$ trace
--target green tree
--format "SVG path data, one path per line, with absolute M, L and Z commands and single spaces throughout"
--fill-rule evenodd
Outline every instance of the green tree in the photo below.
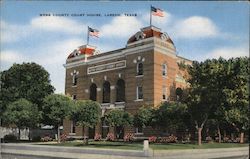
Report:
M 88 127 L 93 128 L 100 120 L 101 115 L 101 111 L 100 104 L 96 102 L 89 100 L 79 100 L 81 101 L 76 101 L 76 103 L 72 108 L 71 116 L 70 114 L 72 120 L 76 121 L 76 124 L 81 126 L 83 127 L 83 131 L 82 132 L 84 135 L 84 143 L 87 144 L 88 144 L 88 140 L 85 136 L 84 127 Z
M 154 118 L 155 125 L 159 126 L 162 130 L 163 129 L 167 130 L 172 133 L 176 133 L 177 131 L 184 132 L 188 127 L 189 122 L 189 118 L 190 118 L 187 110 L 187 106 L 184 104 L 177 102 L 179 103 L 170 103 L 166 102 L 162 104 L 161 104 L 159 108 L 155 111 Z
M 209 60 L 204 61 L 206 62 L 199 62 L 201 63 L 194 61 L 192 65 L 193 66 L 190 66 L 188 70 L 190 77 L 188 81 L 190 84 L 189 95 L 187 100 L 188 110 L 198 132 L 198 144 L 201 145 L 202 137 L 202 130 L 204 126 L 204 125 L 209 117 L 211 111 L 213 100 L 213 98 L 214 94 L 210 92 L 214 92 L 213 87 L 210 87 L 210 81 L 209 81 L 212 77 L 210 71 L 211 71 L 210 66 L 211 61 Z
M 42 109 L 42 117 L 44 120 L 42 121 L 47 121 L 46 124 L 53 125 L 56 129 L 57 127 L 58 141 L 59 143 L 60 141 L 60 127 L 62 124 L 64 119 L 68 116 L 69 116 L 70 111 L 74 103 L 73 102 L 69 97 L 63 95 L 57 94 L 52 94 L 45 97 L 43 103 L 44 103 Z
M 154 109 L 153 111 L 152 107 L 141 107 L 138 111 L 136 115 L 134 117 L 134 125 L 138 127 L 143 127 L 150 126 L 152 123 L 153 118 L 154 114 Z
M 125 126 L 132 125 L 133 123 L 133 118 L 131 114 L 123 110 L 118 109 L 114 109 L 110 111 L 105 115 L 105 120 L 107 121 L 110 126 Z
M 198 143 L 201 144 L 201 132 L 204 125 L 208 118 L 209 119 L 215 121 L 218 131 L 219 141 L 221 140 L 220 127 L 221 125 L 225 125 L 225 120 L 230 123 L 235 127 L 238 132 L 241 132 L 241 136 L 242 140 L 244 135 L 243 131 L 247 131 L 248 127 L 246 123 L 248 123 L 248 111 L 247 111 L 249 103 L 248 99 L 249 97 L 249 58 L 239 58 L 227 60 L 220 58 L 217 60 L 207 60 L 203 62 L 193 62 L 193 66 L 189 67 L 190 80 L 189 78 L 190 88 L 188 102 L 189 111 L 195 124 L 198 131 L 199 137 Z
M 104 118 L 106 122 L 107 122 L 109 126 L 114 127 L 120 127 L 124 128 L 125 126 L 129 126 L 133 124 L 133 116 L 129 113 L 123 110 L 118 109 L 114 109 L 110 111 L 106 114 L 105 114 Z
M 1 104 L 0 109 L 0 113 L 4 112 L 8 104 L 21 98 L 24 98 L 37 105 L 39 110 L 41 110 L 43 98 L 49 94 L 53 93 L 54 89 L 54 87 L 50 84 L 49 73 L 41 66 L 35 63 L 25 63 L 21 64 L 13 64 L 9 69 L 2 72 L 1 73 L 1 77 L 0 75 L 1 81 L 0 102 Z M 1 113 L 0 116 L 1 118 Z
M 245 57 L 243 58 L 233 58 L 229 60 L 228 59 L 227 76 L 227 80 L 228 84 L 227 87 L 222 91 L 226 94 L 226 98 L 228 107 L 229 108 L 224 111 L 226 120 L 240 133 L 240 143 L 244 143 L 244 132 L 248 130 L 249 128 L 249 96 L 249 73 L 250 75 L 249 66 L 249 58 Z
M 18 100 L 9 104 L 7 107 L 6 111 L 3 113 L 3 117 L 7 123 L 8 124 L 12 124 L 16 126 L 19 130 L 19 140 L 20 138 L 20 129 L 27 128 L 35 127 L 38 123 L 41 116 L 40 112 L 38 110 L 37 106 L 34 104 L 25 99 L 22 99 L 22 98 Z

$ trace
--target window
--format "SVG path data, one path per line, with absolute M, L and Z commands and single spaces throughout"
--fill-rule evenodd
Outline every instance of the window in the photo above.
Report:
M 77 96 L 76 95 L 72 95 L 72 99 L 75 100 L 76 100 Z
M 142 134 L 143 132 L 143 128 L 141 127 L 136 127 L 135 130 L 135 134 Z
M 103 103 L 110 103 L 110 83 L 106 81 L 105 83 L 104 81 L 103 88 Z
M 137 75 L 143 75 L 143 63 L 141 62 L 137 64 Z
M 125 100 L 125 84 L 124 80 L 120 79 L 117 81 L 116 88 L 116 101 L 119 102 L 124 102 Z
M 76 133 L 76 123 L 74 119 L 71 123 L 71 133 Z
M 102 125 L 101 129 L 102 127 L 101 133 L 102 131 L 102 138 L 106 138 L 109 131 L 109 127 L 104 118 L 101 119 Z
M 137 99 L 143 99 L 143 91 L 142 86 L 138 86 L 137 89 Z
M 76 76 L 74 73 L 72 81 L 73 80 L 72 82 L 74 87 L 75 86 L 77 85 L 77 74 Z
M 74 70 L 74 71 L 70 73 L 72 77 L 72 82 L 73 86 L 76 86 L 77 85 L 78 77 L 77 77 L 79 73 L 79 71 Z
M 166 76 L 167 74 L 167 66 L 168 65 L 164 64 L 162 66 L 162 76 Z
M 90 89 L 90 100 L 95 101 L 96 101 L 97 93 L 97 88 L 96 84 L 92 83 L 94 84 L 91 84 Z
M 162 89 L 162 99 L 165 100 L 167 99 L 167 90 L 166 86 L 163 86 Z
M 176 97 L 177 101 L 180 101 L 182 99 L 183 91 L 182 89 L 178 87 L 176 90 Z

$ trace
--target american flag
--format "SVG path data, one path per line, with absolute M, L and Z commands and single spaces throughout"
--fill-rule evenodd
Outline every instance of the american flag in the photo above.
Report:
M 99 37 L 99 31 L 96 29 L 91 28 L 89 27 L 88 29 L 90 37 L 91 36 Z
M 152 6 L 151 7 L 151 14 L 155 16 L 164 17 L 164 15 L 163 10 L 159 9 L 160 8 L 156 8 Z

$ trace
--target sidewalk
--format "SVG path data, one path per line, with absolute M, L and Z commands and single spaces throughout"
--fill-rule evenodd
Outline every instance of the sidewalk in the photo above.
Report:
M 6 143 L 1 145 L 1 154 L 6 158 L 10 159 L 14 158 L 21 159 L 30 159 L 34 158 L 45 159 L 60 159 L 58 158 L 65 159 L 145 159 L 203 159 L 228 158 L 233 159 L 232 157 L 240 157 L 240 159 L 247 159 L 249 155 L 249 147 L 233 148 L 204 149 L 197 149 L 175 150 L 157 150 L 151 151 L 148 154 L 141 150 L 126 150 L 112 149 L 90 148 L 66 147 L 59 146 L 37 145 L 25 143 L 20 143 L 16 144 L 10 143 Z M 10 157 L 14 155 L 16 157 Z
M 214 149 L 216 148 L 210 149 L 195 149 L 177 150 L 155 150 L 153 155 L 154 157 L 154 159 L 188 159 L 209 159 L 222 158 L 239 157 L 240 155 L 241 159 L 248 159 L 249 153 L 249 147 L 241 147 L 239 148 L 220 148 Z

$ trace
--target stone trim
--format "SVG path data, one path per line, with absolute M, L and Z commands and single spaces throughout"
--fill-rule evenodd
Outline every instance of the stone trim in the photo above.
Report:
M 100 90 L 101 92 L 101 88 L 97 88 L 98 93 Z
M 135 47 L 136 48 L 131 48 L 124 50 L 121 51 L 121 52 L 104 56 L 89 60 L 88 62 L 84 62 L 84 60 L 82 60 L 70 63 L 67 63 L 63 65 L 66 68 L 72 68 L 78 66 L 91 64 L 95 64 L 95 63 L 107 61 L 115 59 L 122 57 L 126 57 L 124 56 L 129 55 L 131 54 L 143 52 L 151 49 L 153 50 L 154 46 L 154 45 L 155 44 L 151 43 L 146 45 Z
M 95 66 L 91 67 L 88 67 L 87 70 L 87 74 L 94 74 L 98 73 L 103 72 L 114 70 L 124 68 L 126 67 L 126 60 L 121 60 L 123 61 L 118 61 L 105 64 Z M 104 68 L 106 69 L 102 69 L 104 70 L 96 71 L 96 70 L 92 72 L 89 71 L 92 69 L 96 69 L 102 67 L 104 67 Z M 106 68 L 105 67 L 106 67 L 110 65 L 114 65 L 114 67 L 112 68 Z M 124 64 L 122 66 L 118 66 L 116 67 L 117 64 L 119 64 L 122 63 Z M 106 80 L 105 77 L 104 79 Z
M 91 59 L 87 62 L 86 62 L 83 60 L 78 61 L 70 63 L 67 63 L 63 65 L 66 69 L 69 68 L 70 68 L 83 65 L 95 64 L 95 63 L 107 61 L 124 57 L 127 55 L 138 53 L 142 53 L 151 49 L 157 51 L 175 58 L 175 59 L 182 58 L 179 56 L 177 57 L 176 53 L 175 55 L 175 50 L 167 48 L 158 44 L 153 43 L 149 43 L 141 46 L 130 48 L 125 49 L 120 51 L 120 52 L 114 54 L 104 55 L 103 56 L 92 59 Z M 162 42 L 162 40 L 158 38 L 152 37 L 151 38 L 145 39 L 145 40 L 150 41 L 150 40 L 154 42 Z M 144 40 L 139 41 L 141 42 L 144 41 Z

